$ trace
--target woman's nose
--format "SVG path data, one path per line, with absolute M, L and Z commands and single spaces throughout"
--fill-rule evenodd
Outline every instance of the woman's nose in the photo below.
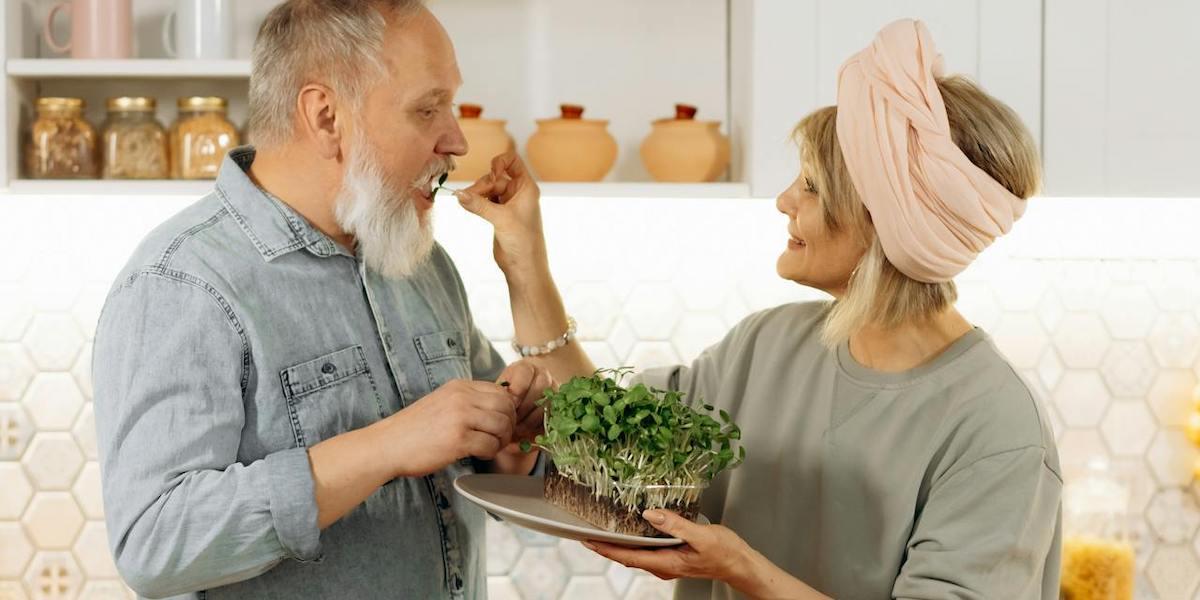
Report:
M 776 203 L 777 210 L 782 213 L 790 216 L 794 209 L 794 202 L 791 201 L 788 193 L 785 191 L 777 196 Z

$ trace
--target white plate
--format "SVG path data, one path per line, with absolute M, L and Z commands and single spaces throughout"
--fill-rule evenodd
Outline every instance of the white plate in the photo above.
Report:
M 454 483 L 456 490 L 470 501 L 511 523 L 553 536 L 582 541 L 593 540 L 633 547 L 664 547 L 682 544 L 682 540 L 675 538 L 656 538 L 616 533 L 597 528 L 569 512 L 546 501 L 543 496 L 543 479 L 539 477 L 497 474 L 468 474 L 457 478 Z M 702 514 L 696 521 L 707 525 L 708 521 Z

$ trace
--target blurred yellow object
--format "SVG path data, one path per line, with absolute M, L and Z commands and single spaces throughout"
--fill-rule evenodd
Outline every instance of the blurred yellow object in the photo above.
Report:
M 1195 444 L 1200 445 L 1200 412 L 1195 412 L 1191 414 L 1185 427 L 1185 431 L 1188 438 Z
M 1071 536 L 1063 541 L 1063 562 L 1060 588 L 1063 600 L 1132 600 L 1136 563 L 1134 551 L 1130 544 L 1082 536 Z
M 1194 478 L 1200 480 L 1200 455 L 1194 460 L 1194 468 L 1193 475 L 1194 473 Z

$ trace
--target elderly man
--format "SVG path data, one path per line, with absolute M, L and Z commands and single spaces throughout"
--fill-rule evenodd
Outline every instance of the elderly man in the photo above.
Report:
M 474 324 L 455 265 L 433 239 L 430 218 L 434 183 L 468 147 L 450 108 L 461 79 L 451 43 L 438 21 L 416 0 L 287 0 L 269 14 L 256 41 L 250 87 L 251 135 L 259 146 L 231 151 L 210 194 L 149 234 L 117 278 L 102 313 L 95 343 L 95 404 L 109 537 L 116 564 L 129 585 L 142 595 L 212 598 L 470 598 L 486 596 L 483 514 L 455 496 L 452 478 L 475 469 L 528 474 L 537 455 L 520 453 L 517 442 L 536 434 L 542 417 L 533 402 L 550 383 L 548 373 L 526 361 L 508 367 Z

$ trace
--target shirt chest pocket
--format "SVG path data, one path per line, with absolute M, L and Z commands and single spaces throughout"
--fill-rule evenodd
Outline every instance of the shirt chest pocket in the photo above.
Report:
M 454 379 L 471 379 L 471 374 L 462 330 L 445 330 L 414 337 L 414 344 L 421 359 L 431 391 Z
M 356 345 L 283 369 L 280 374 L 283 391 L 296 441 L 301 447 L 309 447 L 325 439 L 366 426 L 383 418 L 382 404 L 362 348 Z

